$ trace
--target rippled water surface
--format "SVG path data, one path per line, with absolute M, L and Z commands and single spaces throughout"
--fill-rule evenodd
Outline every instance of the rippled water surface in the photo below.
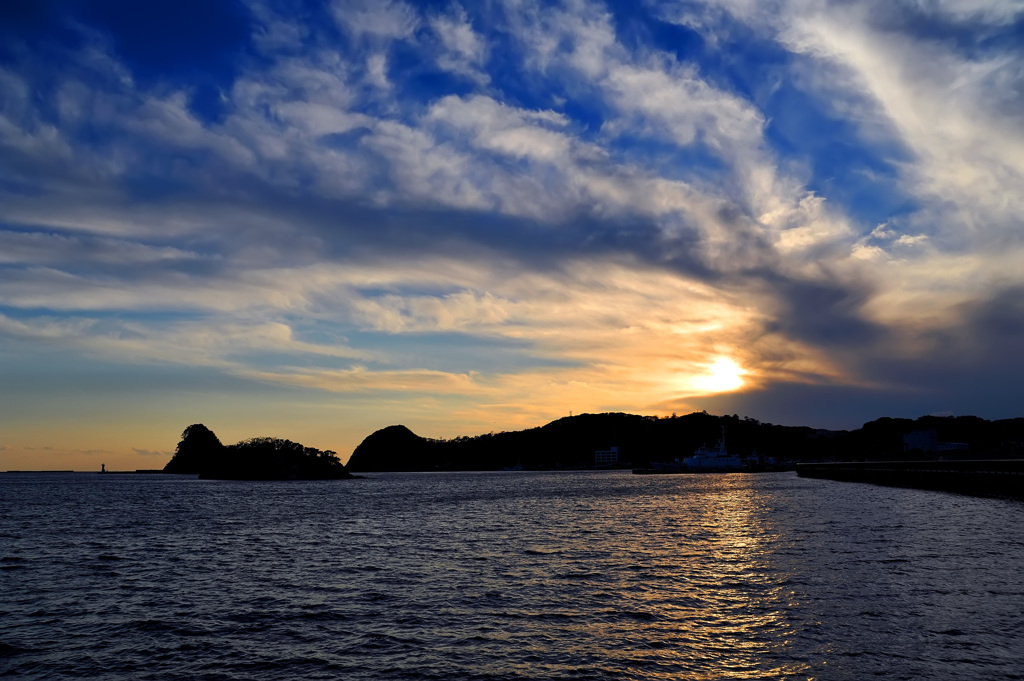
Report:
M 849 678 L 1024 678 L 1024 503 L 800 478 L 792 474 L 643 476 L 614 472 L 381 474 L 350 481 L 267 483 L 202 481 L 171 476 L 71 474 L 0 474 L 0 674 L 33 678 L 160 679 L 464 679 Z

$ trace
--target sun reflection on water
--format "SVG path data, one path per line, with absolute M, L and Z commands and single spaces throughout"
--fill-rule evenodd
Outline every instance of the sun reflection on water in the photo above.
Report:
M 814 626 L 791 584 L 798 567 L 775 553 L 791 541 L 786 530 L 775 526 L 772 495 L 761 476 L 730 474 L 630 477 L 622 495 L 590 495 L 558 488 L 574 477 L 552 475 L 552 490 L 530 489 L 538 477 L 509 478 L 503 496 L 458 503 L 458 521 L 450 514 L 453 502 L 438 479 L 430 493 L 444 517 L 420 516 L 424 528 L 444 527 L 452 533 L 419 538 L 417 552 L 403 557 L 417 568 L 400 583 L 393 572 L 382 589 L 402 588 L 410 599 L 427 607 L 446 622 L 453 652 L 466 643 L 493 654 L 494 663 L 480 662 L 474 668 L 487 677 L 562 678 L 570 667 L 583 678 L 678 679 L 713 679 L 814 678 L 826 649 L 795 645 Z M 446 605 L 437 595 L 449 592 L 452 584 L 473 585 Z M 488 622 L 485 635 L 470 623 Z M 441 549 L 453 540 L 462 546 L 457 550 Z M 517 650 L 514 662 L 506 657 L 509 649 Z
M 681 673 L 692 679 L 791 677 L 808 675 L 810 662 L 793 658 L 786 649 L 793 636 L 792 608 L 796 605 L 793 592 L 787 588 L 788 574 L 773 563 L 773 543 L 777 536 L 769 514 L 768 499 L 751 486 L 749 475 L 722 475 L 680 478 L 690 489 L 671 504 L 648 510 L 662 515 L 656 519 L 645 513 L 648 530 L 633 537 L 635 556 L 659 556 L 648 581 L 637 593 L 641 611 L 650 619 L 640 634 L 648 639 L 644 675 L 651 678 L 678 678 Z M 665 543 L 675 544 L 676 550 L 666 551 Z M 651 669 L 665 669 L 652 675 Z

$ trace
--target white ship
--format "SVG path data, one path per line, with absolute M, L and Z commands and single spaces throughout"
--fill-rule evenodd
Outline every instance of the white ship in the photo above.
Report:
M 725 445 L 725 432 L 723 426 L 722 437 L 717 444 L 717 448 L 713 449 L 703 446 L 699 447 L 692 456 L 669 462 L 650 462 L 654 472 L 671 473 L 701 473 L 739 471 L 744 469 L 744 463 L 738 455 L 729 455 Z
M 698 448 L 691 457 L 684 458 L 682 462 L 686 469 L 693 472 L 723 472 L 741 470 L 744 465 L 740 457 L 734 454 L 730 456 L 725 445 L 725 433 L 723 428 L 722 437 L 717 444 L 717 448 L 713 450 L 703 446 Z

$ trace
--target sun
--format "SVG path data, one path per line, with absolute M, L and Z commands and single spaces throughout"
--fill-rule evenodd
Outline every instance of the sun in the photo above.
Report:
M 708 370 L 706 374 L 694 377 L 693 385 L 696 389 L 706 393 L 718 393 L 736 390 L 744 385 L 743 375 L 747 373 L 737 362 L 727 357 L 720 357 L 708 366 Z

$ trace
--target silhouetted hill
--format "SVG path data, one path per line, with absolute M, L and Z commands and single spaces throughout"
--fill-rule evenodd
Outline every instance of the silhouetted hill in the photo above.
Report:
M 164 468 L 164 472 L 198 474 L 200 478 L 244 480 L 337 479 L 352 477 L 333 451 L 311 448 L 285 439 L 262 437 L 250 439 L 225 447 L 213 432 L 202 424 L 193 424 L 186 428 L 172 458 Z
M 619 446 L 621 460 L 629 461 L 635 467 L 645 467 L 652 461 L 665 461 L 689 456 L 699 445 L 714 445 L 725 427 L 728 450 L 745 457 L 757 455 L 791 462 L 827 460 L 859 460 L 936 457 L 939 453 L 905 449 L 903 436 L 916 431 L 934 431 L 934 441 L 967 445 L 956 455 L 974 458 L 1020 456 L 1024 434 L 1024 418 L 991 422 L 974 416 L 952 417 L 925 416 L 915 420 L 884 418 L 869 422 L 855 431 L 837 431 L 777 425 L 737 416 L 719 416 L 701 412 L 663 418 L 620 413 L 586 414 L 559 419 L 538 428 L 442 440 L 422 438 L 403 426 L 389 426 L 370 435 L 356 448 L 346 467 L 351 471 L 496 470 L 521 466 L 527 469 L 557 469 L 593 467 L 595 451 Z
M 182 438 L 177 445 L 175 454 L 162 470 L 167 473 L 194 474 L 200 474 L 209 463 L 225 456 L 225 448 L 215 434 L 203 424 L 194 424 L 189 426 L 183 431 Z
M 377 431 L 366 437 L 354 451 L 348 465 L 349 470 L 359 470 L 351 467 L 352 461 L 374 460 L 375 464 L 374 471 L 398 471 L 427 470 L 423 466 L 423 462 L 433 459 L 436 442 L 418 436 L 403 425 L 392 425 Z

